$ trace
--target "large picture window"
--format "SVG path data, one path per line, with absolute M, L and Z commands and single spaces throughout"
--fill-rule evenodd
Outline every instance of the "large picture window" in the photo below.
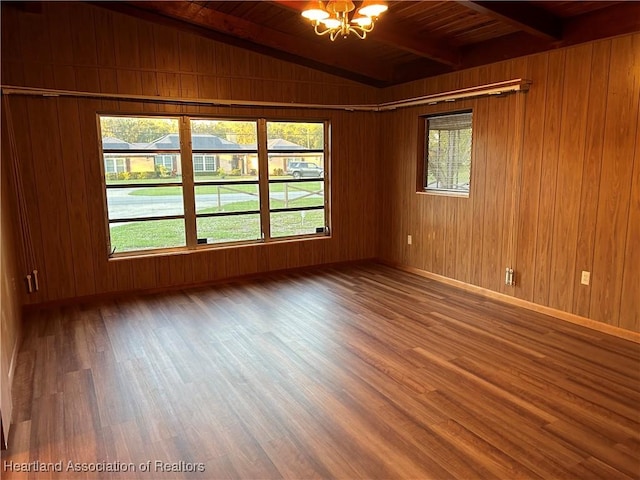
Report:
M 470 187 L 471 173 L 472 129 L 472 112 L 462 112 L 460 113 L 430 116 L 425 119 L 426 125 L 423 187 L 425 191 L 438 191 L 448 193 L 456 193 L 468 195 Z
M 308 236 L 329 234 L 328 202 L 325 193 L 327 164 L 326 143 L 328 123 L 324 122 L 269 121 L 265 119 L 239 120 L 183 116 L 169 117 L 137 117 L 100 115 L 100 120 L 109 242 L 111 255 L 155 249 L 192 249 L 239 242 L 264 242 Z

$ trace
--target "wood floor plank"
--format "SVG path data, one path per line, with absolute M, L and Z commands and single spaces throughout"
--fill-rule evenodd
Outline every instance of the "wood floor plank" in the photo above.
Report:
M 544 442 L 540 441 L 538 432 L 520 423 L 518 428 L 514 430 L 509 417 L 505 416 L 495 417 L 492 412 L 479 402 L 472 403 L 474 412 L 470 413 L 464 402 L 440 392 L 433 392 L 429 395 L 431 403 L 438 406 L 441 411 L 476 435 L 488 440 L 503 452 L 507 452 L 513 458 L 537 474 L 550 476 L 554 478 L 566 478 L 569 474 L 568 466 L 576 464 L 584 459 L 564 446 L 558 445 L 551 456 L 547 450 Z M 515 435 L 519 441 L 513 440 Z
M 632 456 L 613 448 L 607 448 L 611 445 L 611 441 L 598 433 L 586 428 L 578 427 L 567 422 L 556 422 L 546 427 L 549 430 L 553 432 L 578 448 L 590 453 L 595 458 L 606 465 L 616 465 L 612 468 L 632 477 L 637 477 L 640 470 L 638 464 L 638 458 Z
M 8 450 L 2 452 L 2 479 L 185 479 L 414 478 L 513 479 L 518 478 L 621 479 L 640 478 L 640 345 L 509 305 L 505 305 L 434 281 L 374 263 L 316 268 L 170 293 L 127 297 L 32 312 L 25 323 L 25 338 L 17 359 L 14 392 L 15 413 Z M 91 465 L 128 464 L 130 470 L 111 472 L 10 471 L 6 465 L 62 461 Z

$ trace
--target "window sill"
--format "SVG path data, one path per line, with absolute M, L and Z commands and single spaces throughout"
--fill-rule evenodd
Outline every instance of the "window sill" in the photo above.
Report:
M 261 246 L 266 246 L 275 244 L 292 243 L 325 240 L 331 239 L 333 235 L 327 234 L 308 235 L 269 240 L 269 242 L 260 241 L 239 242 L 219 244 L 203 244 L 191 249 L 184 247 L 158 249 L 117 253 L 107 259 L 110 262 L 115 262 L 156 257 L 162 257 L 182 255 L 186 255 L 211 251 L 216 251 Z
M 419 190 L 415 193 L 425 195 L 442 196 L 462 198 L 470 198 L 470 192 L 458 192 L 454 191 L 436 190 Z

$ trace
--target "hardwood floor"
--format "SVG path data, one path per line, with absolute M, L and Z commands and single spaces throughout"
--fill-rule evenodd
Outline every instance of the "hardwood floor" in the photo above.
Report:
M 617 479 L 640 478 L 640 345 L 529 311 L 505 305 L 376 263 L 314 270 L 168 294 L 128 298 L 112 302 L 57 308 L 30 316 L 15 375 L 15 417 L 8 450 L 2 453 L 3 478 L 82 478 L 121 479 L 144 478 L 431 478 L 536 478 Z M 79 468 L 130 468 L 124 472 L 69 472 L 69 461 Z M 45 468 L 49 461 L 62 472 L 10 472 L 10 467 Z M 160 471 L 155 462 L 172 463 L 173 472 Z

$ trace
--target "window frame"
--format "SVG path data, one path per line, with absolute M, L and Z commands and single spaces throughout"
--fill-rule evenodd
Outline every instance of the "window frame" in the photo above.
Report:
M 269 221 L 269 226 L 271 223 L 271 214 L 275 213 L 292 212 L 300 212 L 320 210 L 324 210 L 324 216 L 325 230 L 324 234 L 328 234 L 327 229 L 329 229 L 327 187 L 327 176 L 328 164 L 327 160 L 328 136 L 328 126 L 325 121 L 324 132 L 324 140 L 322 149 L 288 149 L 282 148 L 270 150 L 267 144 L 266 159 L 267 166 L 270 153 L 297 155 L 296 154 L 322 154 L 324 166 L 322 177 L 311 177 L 307 178 L 301 177 L 297 179 L 270 179 L 271 175 L 267 167 L 266 171 L 268 177 L 268 185 L 295 183 L 309 183 L 321 181 L 324 183 L 323 188 L 323 197 L 324 201 L 322 206 L 295 207 L 288 207 L 272 208 L 270 200 L 268 205 Z M 277 119 L 275 120 L 266 120 L 265 125 L 265 130 L 269 122 L 276 123 L 317 123 L 310 120 L 287 120 Z M 274 239 L 286 239 L 291 238 L 291 236 L 279 236 Z M 295 160 L 299 163 L 313 163 L 307 160 Z M 268 141 L 268 134 L 264 136 Z M 288 167 L 293 161 L 287 163 Z M 322 232 L 316 232 L 316 234 L 322 234 Z M 304 155 L 299 156 L 304 159 Z M 313 234 L 307 234 L 303 236 L 312 235 Z
M 105 151 L 103 147 L 101 121 L 101 117 L 142 118 L 161 118 L 177 121 L 179 139 L 180 137 L 181 115 L 163 114 L 156 115 L 140 114 L 104 113 L 98 112 L 96 116 L 99 150 L 100 155 L 103 160 L 101 163 L 102 187 L 104 203 L 104 216 L 106 231 L 108 257 L 112 258 L 161 250 L 183 250 L 187 244 L 187 234 L 185 226 L 185 246 L 162 247 L 121 252 L 117 252 L 112 247 L 110 225 L 119 223 L 138 222 L 147 222 L 167 220 L 176 220 L 185 219 L 186 212 L 184 208 L 184 201 L 182 214 L 136 217 L 129 217 L 113 219 L 109 217 L 108 191 L 111 189 L 138 188 L 179 187 L 183 189 L 183 198 L 185 194 L 184 187 L 184 175 L 180 181 L 162 182 L 147 182 L 143 184 L 126 182 L 115 184 L 107 184 L 105 155 L 122 155 L 126 167 L 126 156 L 132 154 L 162 155 L 163 165 L 166 156 L 174 156 L 181 155 L 181 149 L 143 149 L 139 148 L 131 149 L 110 149 Z M 157 165 L 154 157 L 154 170 Z
M 438 112 L 419 116 L 418 138 L 420 139 L 417 165 L 416 186 L 416 192 L 422 194 L 467 198 L 471 197 L 474 159 L 474 129 L 475 117 L 472 108 L 466 108 L 459 110 Z M 428 152 L 429 144 L 428 139 L 429 132 L 428 123 L 430 119 L 446 116 L 460 115 L 461 114 L 471 114 L 471 144 L 469 174 L 469 187 L 467 191 L 463 191 L 451 189 L 433 188 L 428 188 L 427 184 L 428 174 Z
M 194 114 L 188 113 L 171 114 L 125 113 L 120 112 L 98 111 L 96 116 L 99 150 L 101 160 L 101 175 L 108 258 L 112 260 L 129 257 L 170 254 L 247 245 L 251 245 L 328 238 L 332 237 L 330 203 L 330 140 L 331 122 L 327 119 L 306 118 L 250 117 Z M 324 140 L 323 149 L 324 171 L 323 178 L 309 179 L 313 181 L 322 181 L 324 185 L 323 206 L 313 209 L 324 209 L 324 230 L 319 232 L 281 237 L 271 237 L 269 217 L 271 212 L 269 201 L 268 154 L 266 126 L 268 122 L 313 123 L 322 124 Z M 145 150 L 145 153 L 180 156 L 182 174 L 180 182 L 171 182 L 135 184 L 126 183 L 108 186 L 106 174 L 105 154 L 117 153 L 123 155 L 127 153 L 138 153 L 137 150 L 109 150 L 105 152 L 103 148 L 101 122 L 102 117 L 178 119 L 179 123 L 179 139 L 180 147 L 177 151 L 171 150 Z M 258 180 L 236 180 L 213 182 L 200 182 L 196 180 L 194 168 L 194 155 L 202 157 L 202 165 L 206 171 L 206 159 L 211 156 L 214 168 L 220 165 L 219 153 L 202 150 L 192 150 L 191 120 L 204 120 L 257 122 L 257 150 L 248 150 L 257 154 L 258 166 Z M 235 212 L 207 214 L 197 214 L 195 204 L 195 188 L 199 186 L 214 185 L 238 185 L 247 183 L 258 184 L 259 212 L 240 212 L 244 214 L 260 213 L 260 221 L 261 239 L 251 240 L 205 243 L 199 243 L 197 236 L 197 219 L 212 216 L 230 216 L 240 214 Z M 170 215 L 159 218 L 146 217 L 122 219 L 110 219 L 107 192 L 109 188 L 128 188 L 163 186 L 177 186 L 182 187 L 183 215 Z M 128 221 L 150 221 L 165 219 L 183 219 L 185 224 L 185 245 L 114 252 L 111 246 L 110 224 Z M 304 182 L 310 180 L 304 179 L 283 179 L 292 182 Z M 304 207 L 290 210 L 300 210 L 309 209 Z
M 259 177 L 255 180 L 223 180 L 207 181 L 197 180 L 194 172 L 193 184 L 194 200 L 194 224 L 196 238 L 198 235 L 197 226 L 197 220 L 200 218 L 213 218 L 228 217 L 242 215 L 260 215 L 262 208 L 262 204 L 260 200 L 259 210 L 252 210 L 221 212 L 202 214 L 198 214 L 195 210 L 195 187 L 217 186 L 219 187 L 245 185 L 256 185 L 258 188 L 258 196 L 261 201 L 260 190 Z M 191 138 L 191 158 L 201 156 L 204 168 L 206 156 L 216 157 L 222 155 L 240 155 L 248 153 L 254 153 L 258 155 L 259 149 L 257 144 L 255 149 L 193 149 L 192 136 Z M 269 241 L 261 220 L 259 238 L 255 240 L 230 241 L 224 242 L 200 243 L 197 237 L 196 244 L 194 248 L 198 249 L 243 244 L 252 244 Z M 222 121 L 256 123 L 256 141 L 259 142 L 260 131 L 259 128 L 259 118 L 245 118 L 192 115 L 187 118 L 190 126 L 192 121 L 213 120 Z

